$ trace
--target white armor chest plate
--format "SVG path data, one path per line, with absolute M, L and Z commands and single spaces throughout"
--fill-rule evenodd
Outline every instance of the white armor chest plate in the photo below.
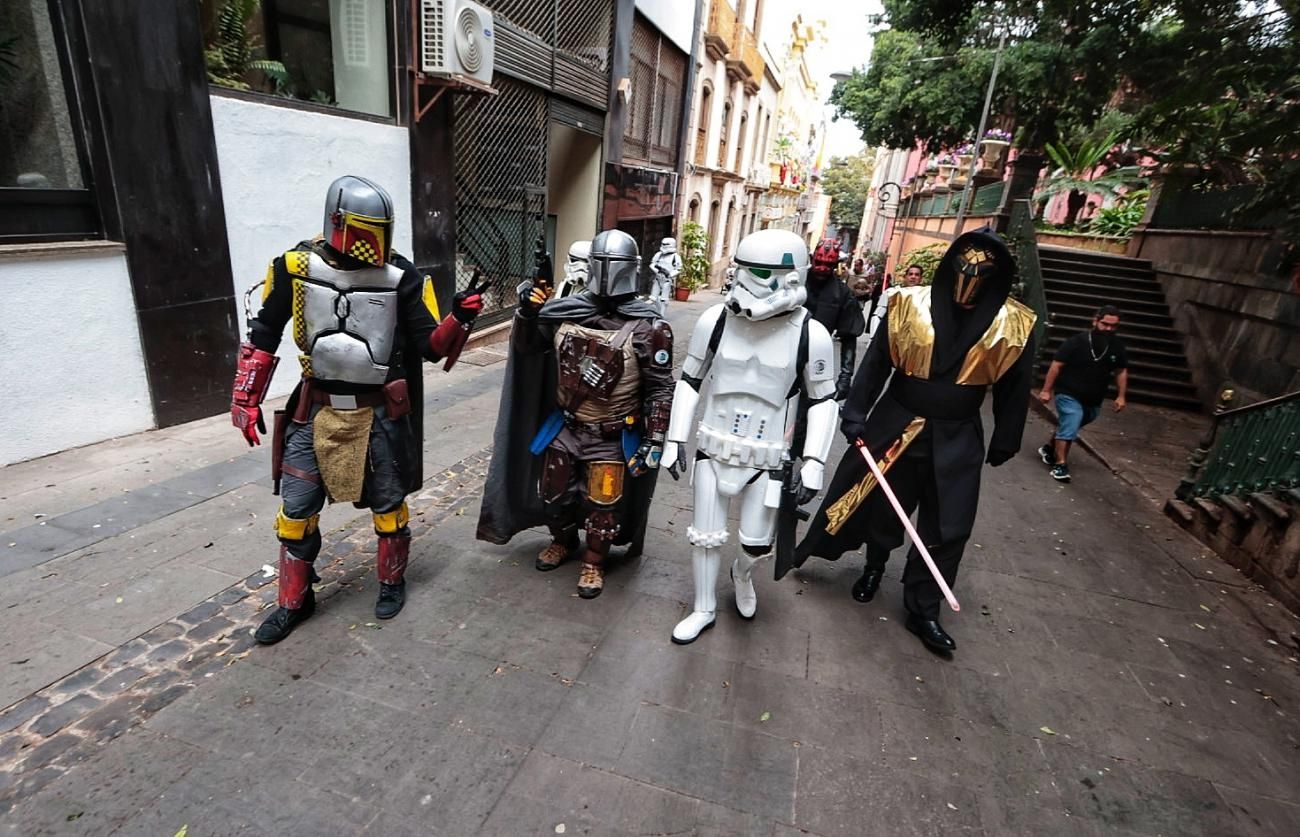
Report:
M 803 317 L 807 314 L 801 310 L 792 315 L 756 322 L 737 317 L 729 319 L 714 356 L 710 375 L 711 379 L 697 436 L 697 448 L 716 461 L 731 465 L 769 469 L 780 468 L 788 450 L 787 425 L 793 423 L 795 408 L 788 397 L 799 373 L 796 364 Z
M 382 384 L 386 382 L 396 337 L 398 318 L 397 287 L 403 272 L 393 265 L 346 271 L 333 268 L 313 252 L 308 261 L 308 277 L 294 276 L 294 326 L 297 345 L 310 362 L 311 375 L 316 378 L 360 384 Z

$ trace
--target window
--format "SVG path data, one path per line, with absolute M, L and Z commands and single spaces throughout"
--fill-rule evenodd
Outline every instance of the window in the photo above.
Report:
M 631 88 L 631 105 L 624 123 L 624 160 L 631 162 L 676 168 L 683 93 L 682 84 L 687 68 L 687 57 L 638 14 L 633 27 L 629 73 Z
M 723 108 L 719 136 L 719 147 L 717 161 L 717 167 L 721 169 L 726 169 L 727 159 L 728 137 L 730 130 L 730 121 L 732 106 L 731 102 L 729 101 L 723 103 Z
M 743 174 L 743 161 L 745 146 L 748 114 L 742 113 L 740 121 L 736 150 L 734 171 Z
M 34 0 L 10 0 L 0 5 L 0 242 L 75 240 L 102 237 L 100 218 L 87 172 L 75 101 L 69 98 L 66 78 L 68 71 L 61 37 L 57 36 L 47 3 Z
M 700 219 L 700 213 L 701 199 L 698 193 L 691 198 L 689 205 L 688 219 L 692 222 L 698 223 Z
M 707 82 L 702 86 L 695 153 L 695 165 L 700 166 L 706 165 L 707 137 L 711 118 L 712 88 Z
M 259 0 L 200 0 L 209 80 L 219 86 L 262 93 L 386 117 L 393 114 L 390 12 L 387 0 Z

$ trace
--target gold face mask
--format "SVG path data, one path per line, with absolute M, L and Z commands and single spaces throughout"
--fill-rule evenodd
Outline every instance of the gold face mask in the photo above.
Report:
M 988 251 L 971 245 L 958 254 L 957 274 L 954 289 L 954 300 L 960 305 L 969 305 L 976 296 L 985 277 L 992 272 L 995 264 L 993 257 Z

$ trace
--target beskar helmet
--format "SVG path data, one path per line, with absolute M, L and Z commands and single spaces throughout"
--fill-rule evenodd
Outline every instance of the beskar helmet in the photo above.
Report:
M 785 230 L 768 229 L 752 233 L 741 240 L 734 254 L 736 266 L 734 281 L 726 299 L 727 306 L 735 314 L 754 320 L 762 320 L 793 311 L 802 306 L 807 297 L 806 278 L 809 267 L 808 245 L 796 234 Z
M 640 261 L 638 248 L 634 239 L 628 234 L 619 230 L 604 230 L 591 241 L 587 289 L 598 296 L 613 297 L 633 294 L 637 291 Z
M 392 199 L 383 188 L 366 179 L 350 175 L 338 178 L 329 187 L 325 204 L 323 224 L 323 236 L 326 244 L 335 251 L 373 265 L 382 266 L 388 261 L 391 249 L 391 236 L 394 216 Z

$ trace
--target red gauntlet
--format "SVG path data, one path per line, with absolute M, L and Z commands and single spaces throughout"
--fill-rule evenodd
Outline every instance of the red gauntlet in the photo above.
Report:
M 429 342 L 430 350 L 439 358 L 445 358 L 444 370 L 450 370 L 458 358 L 469 336 L 470 325 L 462 323 L 453 315 L 444 318 L 430 335 Z
M 250 446 L 261 444 L 257 432 L 266 433 L 266 429 L 259 405 L 264 399 L 278 361 L 276 356 L 257 348 L 250 343 L 244 342 L 240 347 L 232 395 L 232 424 L 240 429 Z

